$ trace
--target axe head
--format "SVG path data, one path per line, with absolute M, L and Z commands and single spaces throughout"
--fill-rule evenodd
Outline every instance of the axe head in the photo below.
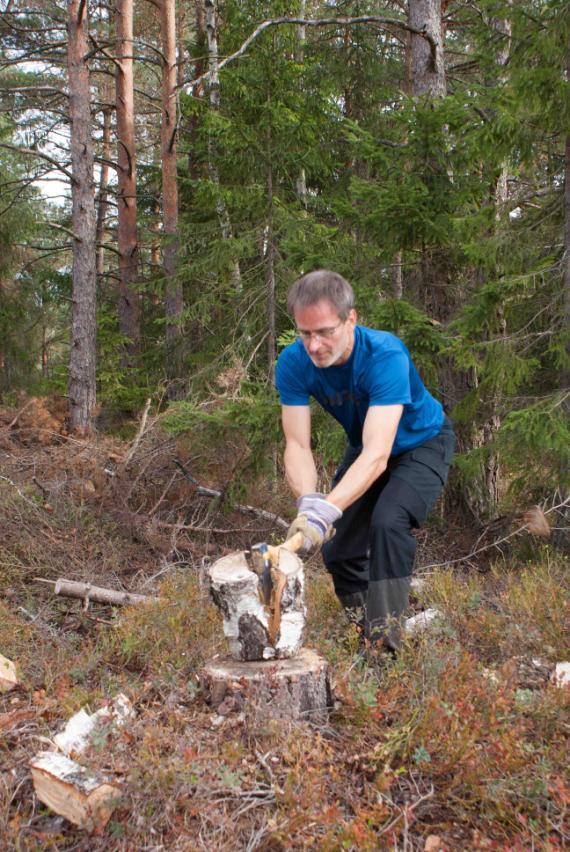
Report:
M 260 579 L 260 586 L 262 601 L 266 606 L 270 606 L 273 585 L 271 573 L 271 560 L 267 543 L 260 543 L 253 546 L 246 553 L 250 566 Z

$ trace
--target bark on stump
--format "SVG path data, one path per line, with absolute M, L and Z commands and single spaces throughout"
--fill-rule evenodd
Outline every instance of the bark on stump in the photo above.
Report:
M 222 715 L 232 711 L 246 709 L 252 722 L 265 722 L 271 720 L 326 722 L 332 702 L 327 662 L 315 651 L 303 648 L 295 658 L 267 661 L 241 662 L 227 657 L 213 660 L 206 664 L 202 671 L 202 684 L 210 705 Z
M 244 552 L 230 554 L 217 561 L 209 570 L 210 589 L 213 600 L 222 613 L 224 621 L 224 634 L 228 638 L 231 656 L 238 661 L 262 661 L 276 658 L 283 659 L 295 656 L 301 648 L 304 634 L 306 610 L 304 603 L 304 574 L 303 563 L 295 554 L 283 548 L 279 548 L 278 566 L 271 569 L 274 604 L 272 608 L 264 604 L 260 578 L 256 572 L 251 570 Z

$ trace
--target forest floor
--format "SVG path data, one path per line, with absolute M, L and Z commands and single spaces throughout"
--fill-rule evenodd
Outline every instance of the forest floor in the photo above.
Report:
M 362 663 L 357 656 L 358 634 L 341 613 L 319 558 L 308 560 L 308 644 L 329 659 L 335 704 L 327 725 L 253 724 L 247 713 L 234 711 L 219 717 L 206 703 L 198 682 L 201 664 L 223 648 L 219 618 L 209 601 L 204 572 L 213 559 L 266 538 L 278 540 L 283 531 L 274 523 L 222 507 L 219 502 L 200 495 L 175 463 L 177 459 L 205 485 L 219 488 L 227 458 L 216 466 L 199 458 L 192 442 L 175 441 L 154 424 L 129 442 L 103 436 L 85 443 L 64 435 L 57 412 L 37 401 L 24 410 L 0 408 L 0 653 L 17 664 L 21 686 L 0 696 L 0 848 L 20 850 L 370 850 L 561 849 L 569 844 L 568 691 L 551 680 L 555 664 L 568 659 L 569 588 L 566 561 L 551 545 L 516 536 L 502 553 L 493 547 L 478 558 L 448 566 L 440 564 L 472 551 L 476 534 L 437 515 L 418 536 L 418 565 L 431 565 L 417 607 L 437 606 L 444 618 L 420 638 L 408 641 L 398 659 L 384 668 Z M 131 699 L 136 715 L 127 725 L 94 741 L 84 760 L 118 779 L 123 796 L 103 832 L 89 836 L 55 814 L 36 799 L 28 763 L 82 706 L 93 711 L 121 691 Z M 54 580 L 61 577 L 162 597 L 156 604 L 117 608 L 58 597 L 35 577 Z M 290 513 L 288 496 L 259 483 L 242 500 L 285 516 Z

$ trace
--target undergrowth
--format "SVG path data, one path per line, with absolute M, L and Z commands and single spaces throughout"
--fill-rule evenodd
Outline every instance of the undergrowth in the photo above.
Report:
M 153 547 L 151 535 L 141 536 L 142 511 L 136 526 L 121 524 L 104 494 L 98 507 L 61 489 L 49 504 L 29 478 L 0 484 L 0 510 L 6 533 L 1 554 L 0 653 L 17 663 L 22 687 L 0 697 L 0 848 L 61 850 L 216 849 L 423 850 L 429 836 L 434 849 L 556 850 L 568 846 L 568 689 L 558 688 L 550 679 L 555 663 L 567 659 L 569 596 L 566 561 L 552 549 L 525 546 L 524 559 L 512 554 L 485 571 L 437 570 L 429 576 L 416 607 L 437 606 L 442 616 L 427 633 L 406 642 L 397 659 L 382 666 L 359 657 L 360 632 L 342 615 L 329 577 L 314 559 L 307 564 L 307 642 L 328 658 L 335 703 L 327 724 L 295 726 L 280 722 L 259 727 L 237 709 L 218 717 L 205 702 L 199 679 L 202 663 L 224 649 L 219 616 L 210 603 L 204 579 L 205 561 L 190 558 L 195 550 L 215 558 L 242 542 L 230 531 L 244 519 L 209 512 L 221 532 L 218 539 L 174 538 L 170 550 Z M 121 779 L 124 797 L 101 835 L 88 836 L 56 816 L 35 799 L 27 763 L 80 707 L 94 710 L 120 691 L 132 700 L 137 716 L 123 729 L 105 731 L 93 744 L 86 758 L 90 765 Z M 126 583 L 161 599 L 149 605 L 116 609 L 60 599 L 32 579 L 38 575 L 53 579 L 61 574 L 113 587 Z M 173 471 L 165 462 L 163 478 L 141 475 L 137 506 L 146 480 L 154 486 L 147 505 L 156 506 Z M 195 511 L 187 492 L 178 489 L 176 511 L 163 501 L 169 524 L 181 511 Z M 206 516 L 200 506 L 199 520 L 190 522 L 202 527 Z M 114 481 L 113 500 L 122 493 Z

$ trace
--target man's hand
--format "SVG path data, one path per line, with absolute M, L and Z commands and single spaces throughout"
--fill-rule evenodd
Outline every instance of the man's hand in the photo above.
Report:
M 325 499 L 325 495 L 320 493 L 303 494 L 297 501 L 298 514 L 288 530 L 287 539 L 291 538 L 296 533 L 301 531 L 305 537 L 304 550 L 308 553 L 318 548 L 334 534 L 333 523 L 342 517 L 342 511 Z

